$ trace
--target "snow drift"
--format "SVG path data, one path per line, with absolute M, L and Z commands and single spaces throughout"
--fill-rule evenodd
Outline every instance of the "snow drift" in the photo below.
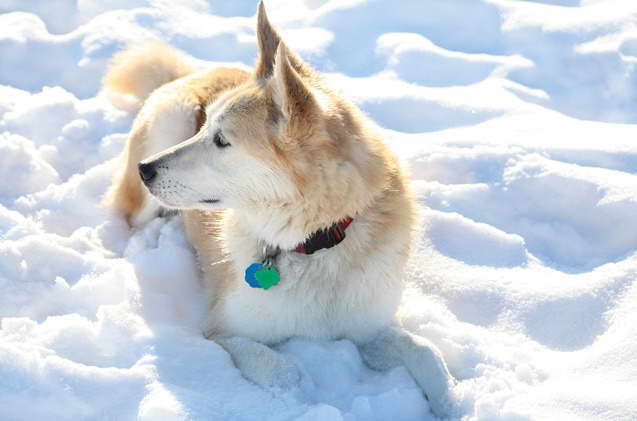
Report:
M 637 420 L 635 392 L 637 373 L 637 105 L 637 4 L 632 0 L 570 0 L 542 1 L 473 0 L 388 2 L 379 0 L 268 0 L 269 15 L 288 43 L 382 126 L 388 142 L 410 166 L 420 201 L 426 206 L 408 269 L 408 289 L 401 312 L 407 326 L 438 344 L 458 381 L 456 420 Z M 249 67 L 255 59 L 254 1 L 44 1 L 0 0 L 0 419 L 9 421 L 42 419 L 69 420 L 434 420 L 419 389 L 403 367 L 380 373 L 365 368 L 353 343 L 292 340 L 279 349 L 296 359 L 304 374 L 300 388 L 287 392 L 263 390 L 243 379 L 221 347 L 202 338 L 199 327 L 204 310 L 192 251 L 185 241 L 178 218 L 159 219 L 132 233 L 121 218 L 98 206 L 134 116 L 111 106 L 99 86 L 108 58 L 127 44 L 159 39 L 182 49 L 197 67 L 226 63 Z

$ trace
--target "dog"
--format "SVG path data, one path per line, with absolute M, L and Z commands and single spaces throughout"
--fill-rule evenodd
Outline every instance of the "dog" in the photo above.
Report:
M 262 0 L 257 7 L 257 36 L 258 60 L 253 71 L 222 67 L 197 71 L 176 51 L 160 43 L 130 48 L 116 54 L 104 80 L 104 88 L 117 105 L 139 110 L 105 201 L 127 219 L 131 227 L 139 227 L 165 210 L 179 210 L 188 239 L 197 253 L 209 306 L 203 335 L 225 348 L 244 377 L 263 387 L 293 388 L 302 376 L 293 361 L 270 348 L 291 338 L 348 339 L 356 343 L 366 364 L 373 369 L 384 370 L 404 364 L 428 398 L 433 413 L 447 417 L 453 407 L 452 388 L 455 383 L 438 349 L 432 343 L 401 328 L 396 315 L 403 290 L 403 274 L 418 210 L 406 173 L 375 130 L 372 122 L 356 107 L 327 87 L 321 76 L 285 45 L 277 31 L 270 25 Z

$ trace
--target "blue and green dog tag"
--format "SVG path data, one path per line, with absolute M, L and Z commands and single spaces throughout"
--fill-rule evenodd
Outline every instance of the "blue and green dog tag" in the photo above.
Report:
M 253 288 L 261 288 L 266 290 L 279 283 L 280 281 L 280 276 L 276 267 L 270 264 L 254 263 L 245 270 L 245 281 Z
M 262 263 L 253 263 L 245 270 L 245 281 L 253 288 L 259 288 L 267 290 L 280 282 L 280 275 L 275 265 L 276 259 L 280 253 L 280 249 L 267 246 L 264 246 L 263 250 L 263 254 L 265 257 Z

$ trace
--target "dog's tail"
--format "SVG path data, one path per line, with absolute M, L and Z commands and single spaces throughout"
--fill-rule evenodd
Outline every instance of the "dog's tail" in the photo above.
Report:
M 162 85 L 194 72 L 195 68 L 188 63 L 184 55 L 169 46 L 159 42 L 153 42 L 129 47 L 118 53 L 112 58 L 110 66 L 102 82 L 109 100 L 117 107 L 125 110 L 134 111 L 138 110 L 150 94 L 156 89 Z

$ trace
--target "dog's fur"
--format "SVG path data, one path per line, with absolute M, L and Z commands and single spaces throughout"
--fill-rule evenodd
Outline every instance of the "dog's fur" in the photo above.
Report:
M 143 104 L 135 121 L 114 182 L 105 199 L 134 226 L 141 226 L 164 208 L 181 210 L 186 232 L 199 257 L 209 301 L 209 314 L 204 333 L 229 351 L 243 375 L 263 386 L 291 386 L 299 380 L 299 371 L 293 363 L 267 346 L 295 337 L 331 339 L 348 338 L 359 345 L 364 359 L 372 368 L 383 369 L 404 363 L 428 396 L 434 413 L 446 416 L 451 406 L 450 387 L 453 382 L 438 351 L 427 341 L 402 330 L 394 319 L 403 289 L 403 267 L 408 255 L 416 208 L 404 171 L 367 119 L 358 109 L 326 87 L 320 76 L 284 45 L 259 3 L 257 33 L 259 58 L 253 74 L 232 67 L 196 72 L 173 49 L 155 44 L 127 50 L 117 55 L 104 81 L 109 96 L 130 109 Z M 262 259 L 265 244 L 283 249 L 276 262 L 282 281 L 270 290 L 252 289 L 243 279 L 245 268 Z M 309 256 L 290 251 L 311 235 L 350 215 L 353 219 L 343 243 Z M 156 176 L 144 186 L 137 172 L 140 161 L 156 170 Z

